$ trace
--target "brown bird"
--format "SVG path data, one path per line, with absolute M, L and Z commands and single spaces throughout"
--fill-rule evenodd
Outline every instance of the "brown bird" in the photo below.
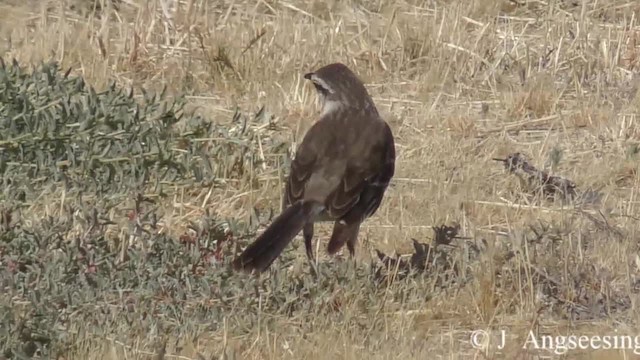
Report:
M 232 264 L 236 270 L 261 272 L 267 269 L 299 232 L 303 231 L 306 253 L 314 271 L 312 241 L 314 230 L 314 222 L 335 221 L 327 252 L 332 256 L 346 244 L 352 258 L 353 257 L 361 223 L 377 211 L 395 170 L 395 147 L 393 134 L 389 126 L 380 116 L 373 101 L 362 82 L 348 67 L 340 63 L 333 63 L 303 76 L 315 86 L 322 103 L 322 110 L 319 118 L 307 132 L 295 154 L 284 192 L 284 210 L 273 222 Z

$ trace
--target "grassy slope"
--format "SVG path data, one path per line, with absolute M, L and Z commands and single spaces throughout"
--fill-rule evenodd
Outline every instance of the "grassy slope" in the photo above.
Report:
M 637 333 L 635 285 L 640 266 L 637 260 L 638 166 L 637 149 L 639 144 L 637 74 L 640 67 L 640 5 L 630 1 L 536 2 L 516 6 L 510 1 L 273 1 L 182 1 L 167 22 L 157 1 L 124 2 L 116 13 L 107 6 L 102 18 L 86 17 L 53 4 L 48 12 L 14 2 L 0 2 L 0 55 L 27 63 L 54 58 L 99 89 L 112 80 L 127 86 L 168 87 L 171 93 L 185 92 L 201 114 L 220 123 L 228 122 L 236 106 L 252 111 L 264 105 L 279 124 L 278 136 L 293 140 L 298 139 L 315 115 L 313 90 L 300 79 L 304 72 L 332 61 L 342 61 L 358 71 L 396 135 L 398 158 L 396 178 L 379 213 L 363 226 L 359 248 L 360 261 L 366 261 L 374 248 L 387 252 L 410 253 L 412 238 L 427 242 L 432 235 L 431 226 L 455 222 L 461 225 L 461 235 L 489 245 L 480 262 L 467 267 L 472 280 L 460 289 L 431 291 L 428 301 L 415 295 L 405 303 L 394 291 L 363 292 L 367 280 L 359 279 L 324 288 L 314 296 L 345 301 L 338 315 L 327 316 L 320 311 L 298 312 L 292 317 L 278 310 L 262 314 L 252 331 L 233 313 L 214 331 L 196 327 L 185 317 L 179 325 L 196 337 L 169 338 L 165 358 L 197 359 L 199 354 L 245 358 L 314 357 L 360 358 L 419 357 L 436 354 L 452 359 L 478 353 L 468 343 L 469 330 L 481 328 L 506 329 L 511 340 L 501 354 L 524 355 L 520 345 L 530 329 L 544 333 L 611 334 L 615 325 L 620 333 Z M 278 208 L 279 200 L 277 168 L 256 178 L 230 179 L 225 187 L 190 191 L 189 185 L 176 189 L 173 197 L 162 203 L 161 231 L 176 237 L 184 232 L 187 221 L 202 215 L 207 208 L 218 216 L 248 219 L 253 206 Z M 490 159 L 518 151 L 527 154 L 533 163 L 574 180 L 582 189 L 599 188 L 604 195 L 601 206 L 581 211 L 525 197 L 521 183 Z M 146 359 L 159 352 L 153 330 L 142 327 L 123 338 L 96 335 L 78 336 L 78 345 L 67 358 Z M 61 196 L 52 195 L 23 216 L 56 215 Z M 112 233 L 122 237 L 127 232 L 124 216 L 114 215 Z M 429 279 L 406 283 L 393 289 L 429 288 Z M 591 306 L 583 320 L 569 321 L 568 316 Z M 626 305 L 615 311 L 611 301 L 624 298 Z M 299 264 L 304 265 L 303 251 L 298 247 Z M 607 352 L 607 356 L 623 356 L 621 352 Z M 554 281 L 541 281 L 540 272 Z M 317 234 L 327 236 L 327 225 Z

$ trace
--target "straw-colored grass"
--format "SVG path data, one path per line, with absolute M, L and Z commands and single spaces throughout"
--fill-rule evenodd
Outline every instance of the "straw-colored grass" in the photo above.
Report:
M 640 270 L 638 250 L 640 180 L 638 176 L 640 53 L 640 3 L 629 0 L 540 1 L 474 0 L 431 1 L 349 0 L 345 1 L 141 0 L 100 1 L 100 12 L 91 11 L 93 1 L 8 1 L 0 1 L 0 56 L 25 64 L 54 59 L 99 89 L 114 80 L 120 85 L 158 89 L 166 85 L 171 94 L 186 93 L 199 114 L 223 124 L 229 121 L 236 107 L 252 112 L 264 106 L 278 125 L 278 135 L 295 143 L 317 115 L 314 90 L 301 78 L 305 72 L 334 61 L 344 62 L 360 75 L 396 136 L 397 173 L 378 213 L 363 225 L 357 250 L 359 262 L 375 261 L 374 248 L 389 254 L 412 252 L 411 238 L 428 243 L 435 225 L 460 223 L 460 236 L 487 243 L 485 257 L 471 269 L 472 280 L 456 291 L 436 291 L 421 303 L 404 307 L 387 298 L 369 299 L 365 310 L 356 308 L 360 294 L 347 287 L 331 295 L 353 300 L 353 307 L 346 306 L 340 323 L 265 313 L 264 324 L 240 336 L 232 313 L 219 331 L 201 332 L 197 339 L 168 338 L 164 359 L 260 358 L 521 358 L 554 354 L 526 344 L 528 334 L 585 335 L 640 334 L 635 308 Z M 162 205 L 161 231 L 180 236 L 188 222 L 207 211 L 220 216 L 248 220 L 254 207 L 279 209 L 281 183 L 276 169 L 257 179 L 229 179 L 226 186 L 210 189 L 178 188 Z M 574 181 L 581 190 L 598 189 L 603 195 L 601 203 L 580 208 L 525 196 L 523 184 L 494 160 L 514 152 L 525 153 L 533 164 Z M 102 359 L 161 359 L 161 353 L 145 334 L 131 334 L 129 343 L 97 335 L 65 358 Z M 607 298 L 605 306 L 586 310 L 591 315 L 580 321 L 566 318 L 571 310 L 544 307 L 549 302 L 566 306 L 579 303 L 581 294 L 569 293 L 569 289 Z M 489 328 L 497 342 L 500 329 L 506 331 L 506 349 L 474 349 L 470 342 L 470 331 Z M 569 357 L 610 359 L 635 357 L 632 350 L 567 351 Z M 54 194 L 34 205 L 29 216 L 57 215 L 61 194 Z M 534 278 L 535 271 L 568 286 L 551 296 Z M 332 266 L 324 251 L 324 239 L 319 262 Z M 619 311 L 609 302 L 628 297 Z M 324 225 L 316 234 L 325 239 L 331 227 Z M 297 248 L 301 266 L 305 266 L 303 249 Z M 541 234 L 536 240 L 531 229 Z M 592 299 L 584 303 L 602 304 Z

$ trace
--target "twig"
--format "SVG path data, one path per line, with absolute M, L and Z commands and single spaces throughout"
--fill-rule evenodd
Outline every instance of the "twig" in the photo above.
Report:
M 577 186 L 573 181 L 557 176 L 548 174 L 547 172 L 539 170 L 529 163 L 521 153 L 514 153 L 509 155 L 504 159 L 493 158 L 493 160 L 503 162 L 505 167 L 508 172 L 513 173 L 527 181 L 531 185 L 540 190 L 547 197 L 552 197 L 558 195 L 564 199 L 573 200 L 576 195 Z

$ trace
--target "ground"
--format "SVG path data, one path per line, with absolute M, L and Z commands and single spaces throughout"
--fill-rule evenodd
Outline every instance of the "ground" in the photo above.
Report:
M 622 349 L 542 349 L 531 344 L 529 335 L 635 336 L 640 333 L 635 305 L 639 290 L 640 258 L 637 253 L 640 128 L 638 122 L 640 71 L 640 5 L 633 1 L 512 1 L 474 0 L 430 1 L 155 1 L 119 1 L 61 2 L 0 1 L 0 55 L 7 63 L 14 59 L 26 67 L 53 60 L 99 90 L 114 82 L 124 88 L 166 89 L 168 96 L 186 95 L 187 106 L 208 121 L 230 130 L 235 113 L 259 114 L 250 126 L 252 155 L 262 160 L 255 168 L 229 172 L 206 187 L 185 181 L 170 185 L 164 198 L 147 189 L 144 195 L 154 199 L 159 218 L 149 236 L 176 243 L 189 234 L 186 226 L 203 218 L 235 219 L 238 230 L 226 228 L 228 260 L 268 224 L 270 211 L 279 212 L 282 176 L 287 170 L 284 154 L 295 146 L 317 114 L 314 90 L 301 75 L 330 62 L 344 62 L 361 77 L 396 138 L 396 174 L 379 211 L 362 226 L 355 267 L 344 254 L 331 259 L 324 252 L 329 225 L 318 230 L 321 280 L 310 277 L 300 240 L 260 279 L 227 272 L 223 261 L 208 262 L 192 281 L 176 275 L 180 288 L 139 284 L 133 289 L 110 289 L 113 299 L 100 292 L 55 326 L 53 345 L 59 358 L 107 359 L 312 358 L 525 358 L 531 356 L 622 359 L 640 354 L 640 338 Z M 413 241 L 435 245 L 433 226 L 459 226 L 458 237 L 439 245 L 457 268 L 452 279 L 439 277 L 452 266 L 429 266 L 419 275 L 383 280 L 371 270 L 381 265 L 375 250 L 390 256 L 414 253 Z M 579 199 L 546 198 L 497 160 L 519 152 L 536 168 L 575 182 Z M 104 214 L 112 223 L 103 230 L 115 254 L 123 254 L 139 234 L 124 211 L 134 206 L 126 194 Z M 58 189 L 33 197 L 20 213 L 21 227 L 32 226 L 48 216 L 64 218 L 64 204 L 73 200 Z M 214 163 L 229 164 L 228 154 L 218 159 L 214 150 L 226 139 L 204 138 Z M 473 330 L 487 331 L 492 342 L 473 347 Z M 34 300 L 26 296 L 2 299 L 14 307 Z M 68 240 L 78 228 L 74 222 L 62 236 Z M 497 349 L 501 329 L 505 331 L 506 347 Z M 120 262 L 147 261 L 123 256 Z M 159 264 L 171 264 L 172 258 L 160 258 Z M 168 270 L 149 277 L 172 276 Z M 223 284 L 232 290 L 211 290 Z

